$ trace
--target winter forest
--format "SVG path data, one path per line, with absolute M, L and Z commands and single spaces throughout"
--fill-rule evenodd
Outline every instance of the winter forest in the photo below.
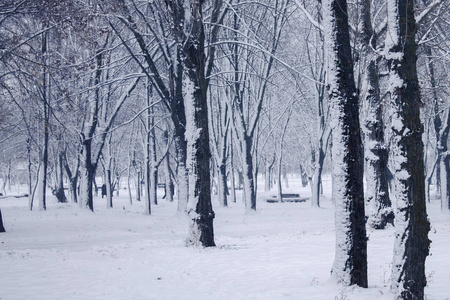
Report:
M 257 0 L 0 0 L 0 233 L 0 299 L 408 299 L 450 299 L 448 250 L 450 246 L 450 154 L 448 143 L 450 124 L 450 2 L 446 0 Z

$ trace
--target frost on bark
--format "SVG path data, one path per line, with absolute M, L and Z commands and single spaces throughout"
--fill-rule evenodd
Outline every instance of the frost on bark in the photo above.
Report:
M 388 14 L 388 33 L 386 37 L 386 56 L 389 68 L 390 84 L 389 90 L 392 109 L 392 149 L 394 166 L 396 210 L 395 221 L 395 238 L 391 289 L 396 295 L 397 299 L 424 299 L 424 289 L 426 285 L 425 266 L 425 261 L 429 251 L 430 242 L 428 238 L 430 227 L 426 211 L 423 144 L 422 139 L 423 127 L 420 120 L 420 93 L 416 65 L 416 55 L 415 34 L 416 26 L 414 16 L 414 2 L 406 0 L 389 0 L 387 4 Z
M 332 114 L 333 146 L 332 150 L 334 183 L 333 188 L 333 198 L 335 203 L 336 240 L 335 259 L 331 275 L 338 281 L 346 285 L 351 285 L 355 284 L 362 287 L 367 287 L 367 240 L 365 226 L 365 217 L 363 187 L 363 165 L 362 146 L 360 133 L 358 100 L 353 73 L 353 66 L 350 43 L 346 0 L 324 0 L 325 29 L 328 63 L 328 91 L 333 110 Z
M 361 25 L 362 33 L 360 37 L 361 51 L 362 54 L 359 62 L 363 71 L 361 89 L 361 95 L 363 103 L 365 115 L 363 123 L 363 129 L 365 133 L 365 143 L 366 177 L 367 183 L 366 194 L 366 198 L 370 205 L 369 216 L 369 225 L 376 229 L 383 229 L 389 224 L 393 225 L 394 219 L 394 214 L 391 201 L 389 195 L 389 190 L 387 174 L 388 150 L 385 144 L 383 117 L 383 108 L 380 94 L 379 83 L 379 62 L 380 56 L 372 50 L 376 48 L 377 38 L 375 32 L 373 32 L 370 12 L 371 10 L 371 0 L 360 0 L 359 6 L 362 19 Z
M 211 201 L 210 180 L 210 154 L 208 119 L 207 94 L 207 83 L 205 73 L 205 59 L 204 48 L 205 38 L 202 11 L 203 0 L 193 0 L 188 2 L 190 3 L 190 15 L 188 27 L 188 34 L 183 53 L 183 59 L 185 67 L 185 76 L 184 83 L 186 118 L 186 136 L 188 153 L 187 160 L 187 164 L 189 173 L 189 195 L 188 212 L 191 219 L 190 234 L 188 239 L 188 243 L 194 245 L 201 245 L 205 247 L 215 246 L 214 239 L 213 224 L 214 214 Z

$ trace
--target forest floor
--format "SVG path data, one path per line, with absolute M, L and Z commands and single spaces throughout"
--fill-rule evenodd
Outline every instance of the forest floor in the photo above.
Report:
M 217 248 L 186 247 L 184 241 L 188 231 L 188 219 L 176 213 L 177 205 L 161 199 L 163 191 L 160 195 L 159 204 L 152 206 L 152 216 L 144 216 L 144 203 L 136 201 L 130 206 L 126 189 L 113 198 L 115 208 L 107 209 L 105 199 L 95 197 L 95 214 L 72 203 L 58 204 L 53 196 L 49 197 L 47 211 L 28 211 L 26 198 L 0 198 L 0 207 L 7 232 L 0 234 L 0 300 L 27 299 L 39 300 L 68 299 L 112 300 L 119 299 L 229 299 L 316 299 L 320 300 L 369 299 L 394 299 L 389 290 L 394 228 L 378 231 L 368 229 L 369 288 L 343 287 L 330 279 L 330 270 L 333 262 L 335 245 L 334 214 L 328 181 L 320 209 L 311 208 L 309 201 L 301 203 L 268 203 L 264 200 L 269 196 L 260 190 L 256 213 L 245 214 L 239 191 L 237 203 L 230 203 L 229 208 L 223 208 L 214 200 L 216 216 L 214 223 Z M 440 213 L 440 202 L 435 200 L 428 207 L 432 228 L 430 233 L 431 255 L 426 259 L 428 286 L 425 291 L 427 300 L 450 300 L 450 214 Z M 297 178 L 292 178 L 289 191 L 309 196 L 309 187 L 301 188 Z

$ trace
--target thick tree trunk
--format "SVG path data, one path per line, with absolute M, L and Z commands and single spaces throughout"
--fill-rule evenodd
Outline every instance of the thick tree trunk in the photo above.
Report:
M 428 255 L 430 242 L 428 238 L 430 227 L 426 211 L 423 145 L 422 141 L 423 127 L 420 120 L 420 109 L 421 105 L 420 94 L 416 65 L 415 25 L 414 12 L 414 1 L 402 0 L 389 0 L 387 4 L 388 14 L 388 32 L 392 33 L 386 36 L 386 57 L 388 62 L 390 77 L 390 90 L 392 113 L 392 148 L 395 176 L 395 195 L 396 203 L 395 226 L 395 237 L 391 290 L 396 293 L 397 299 L 424 300 L 424 289 L 426 285 L 425 260 Z
M 376 229 L 384 229 L 388 223 L 393 224 L 394 214 L 389 196 L 389 188 L 387 176 L 388 151 L 384 139 L 383 111 L 379 87 L 379 76 L 378 65 L 380 57 L 372 49 L 376 48 L 376 44 L 377 38 L 372 29 L 371 12 L 371 0 L 361 0 L 358 4 L 362 20 L 361 25 L 362 31 L 358 39 L 361 49 L 361 56 L 358 62 L 360 65 L 358 69 L 364 70 L 360 76 L 361 84 L 361 96 L 364 106 L 365 117 L 363 127 L 365 134 L 365 159 L 367 163 L 366 178 L 367 183 L 366 194 L 366 199 L 370 204 L 371 209 L 369 213 L 369 224 Z
M 382 107 L 378 84 L 378 70 L 376 58 L 368 62 L 366 69 L 366 77 L 364 81 L 366 85 L 365 90 L 364 100 L 366 104 L 366 119 L 364 123 L 366 134 L 366 145 L 365 158 L 367 162 L 366 181 L 367 179 L 367 193 L 366 197 L 372 209 L 370 213 L 369 220 L 370 225 L 376 229 L 384 229 L 388 223 L 393 225 L 394 219 L 394 214 L 389 196 L 389 187 L 387 175 L 388 151 L 384 141 L 384 134 L 382 118 Z
M 80 188 L 80 199 L 79 203 L 80 207 L 85 207 L 94 212 L 93 203 L 93 186 L 95 174 L 95 166 L 93 166 L 91 159 L 91 155 L 92 139 L 85 139 L 83 142 L 83 169 L 81 173 L 81 177 L 82 179 L 80 183 L 81 187 Z
M 328 0 L 324 1 L 325 31 L 328 58 L 330 63 L 328 72 L 329 80 L 329 95 L 332 106 L 333 134 L 333 173 L 335 178 L 333 188 L 333 197 L 335 204 L 336 240 L 335 259 L 332 271 L 333 277 L 345 285 L 351 285 L 355 284 L 362 287 L 367 287 L 368 283 L 367 276 L 367 240 L 365 226 L 364 195 L 363 190 L 363 162 L 362 145 L 360 132 L 358 100 L 353 73 L 353 66 L 350 43 L 347 9 L 347 0 Z
M 190 0 L 190 16 L 189 20 L 190 34 L 184 48 L 185 82 L 186 124 L 186 128 L 188 147 L 188 158 L 187 163 L 189 170 L 189 216 L 192 220 L 190 228 L 189 243 L 195 245 L 201 245 L 205 247 L 215 246 L 214 237 L 213 224 L 214 214 L 211 203 L 210 178 L 210 152 L 208 120 L 207 93 L 207 83 L 205 75 L 205 63 L 204 44 L 205 40 L 202 11 L 203 0 Z
M 189 186 L 188 171 L 186 167 L 186 163 L 187 155 L 186 153 L 187 149 L 186 141 L 181 139 L 182 138 L 176 135 L 175 140 L 176 145 L 180 147 L 179 149 L 177 146 L 177 163 L 178 163 L 177 167 L 178 187 L 178 207 L 177 209 L 178 213 L 182 213 L 187 212 L 187 207 L 189 196 Z M 183 130 L 183 139 L 185 135 Z

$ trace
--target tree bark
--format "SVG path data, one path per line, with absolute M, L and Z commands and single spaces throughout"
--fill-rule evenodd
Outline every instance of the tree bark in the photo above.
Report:
M 55 195 L 59 203 L 63 203 L 67 202 L 67 199 L 64 192 L 63 175 L 63 153 L 59 152 L 58 159 L 56 167 L 56 175 L 57 185 L 55 189 Z
M 420 119 L 420 92 L 417 74 L 416 59 L 417 61 L 415 38 L 416 25 L 414 15 L 414 1 L 402 0 L 389 0 L 387 4 L 388 14 L 388 30 L 390 34 L 386 35 L 386 57 L 388 62 L 390 78 L 390 100 L 392 108 L 392 121 L 391 125 L 392 137 L 392 148 L 395 176 L 395 195 L 396 203 L 395 226 L 395 238 L 391 288 L 392 292 L 396 293 L 397 299 L 424 300 L 424 289 L 426 285 L 425 260 L 428 255 L 430 242 L 428 238 L 430 227 L 426 211 L 425 186 L 423 144 L 422 140 L 423 128 Z
M 329 83 L 328 92 L 332 106 L 333 122 L 333 174 L 335 178 L 333 188 L 333 198 L 335 203 L 336 240 L 335 259 L 331 275 L 346 286 L 355 284 L 362 287 L 367 287 L 368 283 L 367 276 L 367 240 L 365 226 L 364 195 L 363 190 L 363 162 L 362 145 L 360 132 L 358 99 L 353 74 L 353 65 L 351 51 L 346 0 L 324 0 L 325 32 L 328 60 L 330 64 L 328 69 Z
M 170 170 L 170 153 L 171 152 L 167 151 L 163 163 L 164 172 L 165 184 L 165 197 L 166 201 L 173 202 L 173 192 L 174 190 L 173 185 L 174 187 Z M 165 146 L 169 147 L 168 131 L 166 129 L 163 134 L 163 138 Z
M 362 19 L 362 32 L 359 38 L 359 42 L 361 46 L 361 58 L 359 59 L 360 69 L 364 70 L 361 76 L 362 80 L 361 95 L 365 112 L 365 117 L 363 127 L 365 134 L 365 159 L 367 163 L 366 178 L 367 183 L 366 194 L 366 199 L 370 204 L 371 209 L 369 219 L 369 224 L 376 229 L 383 229 L 389 224 L 394 224 L 394 214 L 389 196 L 389 188 L 387 176 L 388 164 L 388 151 L 385 141 L 384 135 L 383 112 L 379 86 L 379 70 L 378 65 L 381 57 L 372 50 L 376 48 L 377 38 L 372 28 L 371 15 L 371 0 L 363 0 L 358 3 Z
M 188 151 L 189 185 L 189 207 L 188 212 L 191 219 L 190 234 L 188 239 L 190 244 L 197 245 L 201 245 L 205 247 L 215 246 L 214 237 L 213 224 L 214 214 L 211 203 L 210 178 L 210 154 L 208 119 L 207 94 L 207 83 L 205 73 L 205 59 L 204 46 L 205 40 L 202 9 L 203 0 L 190 0 L 190 17 L 187 25 L 190 30 L 183 51 L 183 60 L 186 74 L 184 90 L 186 94 L 185 98 L 186 110 Z

